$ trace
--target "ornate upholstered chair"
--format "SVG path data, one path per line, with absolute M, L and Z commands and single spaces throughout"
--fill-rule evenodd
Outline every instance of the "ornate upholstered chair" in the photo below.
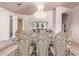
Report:
M 56 34 L 55 38 L 56 42 L 55 40 L 56 49 L 57 53 L 55 54 L 58 56 L 64 56 L 68 53 L 66 51 L 67 47 L 68 43 L 69 45 L 69 37 L 66 35 L 67 34 L 62 31 L 60 31 L 60 32 Z
M 42 56 L 47 56 L 48 54 L 48 49 L 50 41 L 49 40 L 47 36 L 45 31 L 41 30 L 43 31 L 40 31 L 38 40 L 36 45 L 37 47 L 37 55 Z
M 31 53 L 29 49 L 33 47 L 30 46 L 31 42 L 31 40 L 29 35 L 27 34 L 25 33 L 27 32 L 21 32 L 20 36 L 19 40 L 20 39 L 18 42 L 18 46 L 16 52 L 15 50 L 15 55 L 27 56 Z M 31 51 L 32 51 L 32 50 L 31 49 Z
M 18 48 L 16 49 L 18 49 L 20 54 L 24 56 L 27 55 L 29 55 L 29 51 L 28 53 L 30 43 L 29 40 L 29 38 L 26 33 L 21 33 L 20 39 L 21 39 L 18 44 Z

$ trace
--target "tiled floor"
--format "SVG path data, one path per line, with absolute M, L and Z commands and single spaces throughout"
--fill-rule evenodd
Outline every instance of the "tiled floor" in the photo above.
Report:
M 71 51 L 74 55 L 79 56 L 79 44 L 75 43 L 71 43 L 73 44 L 69 47 L 71 47 Z
M 13 51 L 17 48 L 17 45 L 15 44 L 5 49 L 0 52 L 0 56 L 5 56 L 12 52 Z
M 9 40 L 7 41 L 1 41 L 0 44 L 0 56 L 5 56 L 9 54 L 10 52 L 14 51 L 17 47 L 17 45 L 15 41 Z
M 5 41 L 0 41 L 0 51 L 5 48 L 12 44 L 16 43 L 15 42 L 11 40 L 3 40 Z

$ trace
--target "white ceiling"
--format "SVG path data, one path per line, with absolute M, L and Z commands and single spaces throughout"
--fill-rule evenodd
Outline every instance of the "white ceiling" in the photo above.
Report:
M 35 2 L 21 2 L 23 4 L 19 6 L 16 4 L 21 3 L 19 2 L 0 2 L 0 6 L 10 11 L 21 14 L 25 14 L 30 15 L 37 11 L 37 10 Z M 44 3 L 45 5 L 44 10 L 46 11 L 51 10 L 57 7 L 58 6 L 64 6 L 65 7 L 72 8 L 78 5 L 79 5 L 79 2 L 46 2 Z

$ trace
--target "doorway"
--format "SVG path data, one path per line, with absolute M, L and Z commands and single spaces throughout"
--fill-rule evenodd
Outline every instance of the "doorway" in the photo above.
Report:
M 68 20 L 68 17 L 69 15 L 65 13 L 63 13 L 62 16 L 62 31 L 67 32 L 67 28 L 69 27 L 67 27 L 68 23 L 67 24 Z

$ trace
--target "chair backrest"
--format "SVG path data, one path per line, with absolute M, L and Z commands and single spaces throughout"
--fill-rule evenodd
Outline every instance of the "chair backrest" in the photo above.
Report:
M 65 41 L 66 39 L 66 34 L 62 31 L 60 31 L 60 32 L 56 34 L 55 41 L 56 39 L 55 44 L 57 52 L 56 55 L 59 56 L 64 56 L 65 54 L 65 50 L 67 46 L 67 42 Z
M 20 54 L 24 56 L 27 55 L 25 56 L 29 55 L 29 51 L 30 41 L 29 37 L 26 35 L 28 34 L 22 33 L 20 37 L 21 40 L 18 42 L 18 46 L 17 49 L 18 49 Z
M 38 53 L 36 53 L 40 56 L 47 56 L 48 54 L 48 42 L 44 40 L 45 41 L 39 40 L 38 45 L 37 43 L 37 47 Z
M 43 35 L 40 35 L 36 45 L 37 45 L 37 54 L 40 56 L 47 56 L 48 54 L 48 49 L 50 41 L 49 42 L 48 36 L 47 38 L 45 34 L 41 34 Z

